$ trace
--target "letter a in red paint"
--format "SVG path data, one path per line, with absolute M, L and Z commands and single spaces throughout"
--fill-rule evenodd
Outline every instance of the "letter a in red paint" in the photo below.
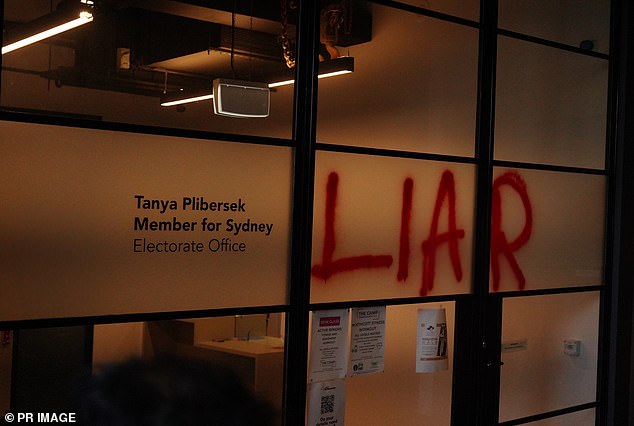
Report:
M 333 259 L 334 252 L 336 247 L 335 224 L 335 214 L 336 208 L 339 177 L 336 172 L 332 172 L 328 177 L 326 192 L 325 228 L 323 249 L 322 256 L 322 263 L 312 266 L 312 275 L 319 278 L 326 280 L 336 273 L 344 272 L 359 269 L 382 268 L 390 267 L 393 261 L 392 256 L 388 255 L 362 255 L 337 259 Z
M 420 295 L 424 296 L 433 288 L 435 276 L 436 251 L 441 244 L 449 243 L 449 253 L 453 271 L 457 281 L 460 282 L 462 278 L 462 273 L 460 256 L 458 246 L 458 240 L 464 238 L 465 234 L 464 229 L 457 229 L 456 220 L 456 202 L 455 185 L 453 173 L 447 170 L 442 175 L 438 190 L 434 208 L 432 221 L 428 237 L 422 244 L 423 258 L 423 270 L 422 283 Z M 448 200 L 448 231 L 438 235 L 438 224 L 440 211 L 446 197 Z
M 492 189 L 491 248 L 491 261 L 492 283 L 493 291 L 498 291 L 500 286 L 500 255 L 504 255 L 510 265 L 512 271 L 518 282 L 518 286 L 519 290 L 523 290 L 525 286 L 526 282 L 524 275 L 518 263 L 513 254 L 528 242 L 531 236 L 533 220 L 532 209 L 525 182 L 519 174 L 515 172 L 507 172 L 495 178 Z M 518 236 L 513 241 L 508 242 L 505 232 L 502 229 L 502 205 L 500 189 L 503 185 L 508 185 L 517 192 L 521 200 L 525 214 L 525 223 L 524 227 Z

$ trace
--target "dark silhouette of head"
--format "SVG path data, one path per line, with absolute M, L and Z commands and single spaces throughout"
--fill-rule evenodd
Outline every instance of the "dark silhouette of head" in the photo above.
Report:
M 94 426 L 116 425 L 121 426 L 180 426 L 207 425 L 230 426 L 272 426 L 272 411 L 269 405 L 256 399 L 237 377 L 229 371 L 195 360 L 175 358 L 157 358 L 150 360 L 136 359 L 108 366 L 93 377 L 81 397 L 82 402 L 79 420 L 84 424 Z

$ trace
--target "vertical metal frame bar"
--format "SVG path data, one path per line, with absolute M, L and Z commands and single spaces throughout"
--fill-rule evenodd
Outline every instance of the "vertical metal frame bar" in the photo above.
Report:
M 318 22 L 319 12 L 317 0 L 300 0 L 298 10 L 297 51 L 294 105 L 293 139 L 295 146 L 294 163 L 293 219 L 289 301 L 290 307 L 286 320 L 286 338 L 283 421 L 286 426 L 294 426 L 304 424 L 305 420 L 306 394 L 306 377 L 308 354 L 308 340 L 312 228 L 316 132 L 317 100 L 317 50 L 319 38 L 319 29 Z
M 490 424 L 497 422 L 499 394 L 499 364 L 491 359 L 495 354 L 495 348 L 499 346 L 499 315 L 495 314 L 500 309 L 492 309 L 492 299 L 489 295 L 490 231 L 493 148 L 497 31 L 497 1 L 480 0 L 480 17 L 478 67 L 478 84 L 475 141 L 476 171 L 476 196 L 475 221 L 473 283 L 473 297 L 456 302 L 454 368 L 452 396 L 452 426 L 468 426 Z M 500 298 L 495 298 L 494 305 L 498 306 Z M 499 362 L 499 350 L 497 357 Z
M 487 425 L 496 423 L 498 419 L 499 401 L 499 393 L 501 321 L 501 298 L 489 295 L 490 253 L 491 211 L 491 198 L 493 175 L 495 103 L 497 51 L 498 0 L 480 0 L 480 19 L 478 87 L 477 124 L 476 136 L 477 184 L 475 253 L 478 257 L 475 262 L 474 275 L 476 307 L 475 311 L 478 327 L 477 334 L 471 338 L 475 353 L 475 385 L 476 404 L 476 425 Z
M 632 356 L 634 352 L 633 342 L 634 318 L 634 290 L 632 286 L 634 267 L 631 260 L 634 256 L 634 170 L 631 166 L 634 161 L 634 82 L 634 45 L 630 41 L 634 33 L 632 22 L 634 18 L 634 9 L 627 0 L 613 0 L 611 18 L 611 40 L 608 126 L 606 165 L 609 180 L 606 230 L 608 234 L 606 240 L 606 281 L 601 300 L 600 337 L 599 347 L 604 349 L 599 355 L 597 394 L 598 405 L 596 425 L 606 426 L 631 424 L 634 419 L 633 381 Z

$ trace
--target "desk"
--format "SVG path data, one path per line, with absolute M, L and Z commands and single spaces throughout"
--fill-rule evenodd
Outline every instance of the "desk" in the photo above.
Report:
M 232 369 L 241 374 L 247 384 L 251 386 L 257 396 L 272 403 L 276 409 L 281 410 L 282 403 L 283 379 L 284 349 L 279 339 L 265 339 L 244 340 L 204 341 L 196 343 L 195 347 L 203 349 L 208 353 L 208 357 L 219 364 Z

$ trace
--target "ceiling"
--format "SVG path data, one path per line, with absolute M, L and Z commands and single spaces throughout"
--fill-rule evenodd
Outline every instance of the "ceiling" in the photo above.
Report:
M 47 40 L 46 43 L 74 50 L 73 66 L 59 66 L 35 71 L 42 77 L 53 80 L 60 86 L 67 85 L 103 89 L 152 96 L 185 88 L 194 90 L 210 86 L 211 79 L 218 77 L 265 81 L 269 75 L 287 70 L 281 45 L 282 24 L 279 0 L 102 0 L 95 5 L 93 22 Z M 49 0 L 5 0 L 5 41 L 14 32 L 35 25 L 35 21 L 48 19 L 73 0 L 56 1 L 52 8 Z M 371 37 L 371 17 L 364 4 L 356 0 L 333 0 L 323 4 L 340 3 L 349 13 L 339 32 L 338 46 L 348 46 L 368 41 Z M 287 8 L 288 34 L 292 40 L 295 34 L 296 10 Z M 121 58 L 129 51 L 129 66 Z

